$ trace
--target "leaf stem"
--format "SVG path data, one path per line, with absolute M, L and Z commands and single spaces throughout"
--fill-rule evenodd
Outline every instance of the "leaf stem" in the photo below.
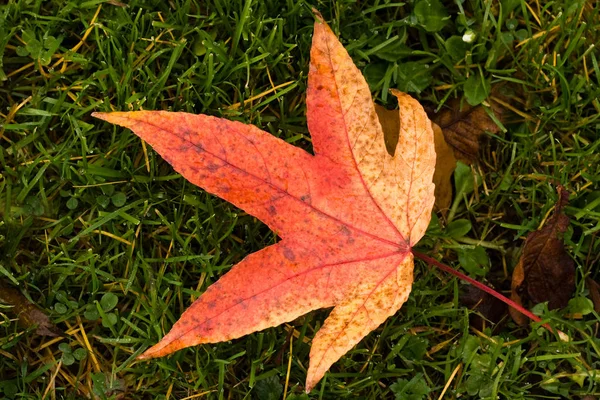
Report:
M 426 262 L 431 265 L 433 265 L 446 272 L 457 277 L 462 280 L 467 282 L 475 286 L 481 290 L 495 297 L 511 307 L 512 307 L 532 320 L 536 322 L 541 322 L 541 319 L 537 316 L 512 300 L 492 289 L 484 284 L 477 281 L 467 276 L 461 272 L 452 268 L 449 266 L 441 263 L 433 258 L 414 250 L 413 251 L 414 256 Z M 551 332 L 556 332 L 546 323 L 541 325 Z M 555 330 L 562 339 L 564 334 L 562 331 Z

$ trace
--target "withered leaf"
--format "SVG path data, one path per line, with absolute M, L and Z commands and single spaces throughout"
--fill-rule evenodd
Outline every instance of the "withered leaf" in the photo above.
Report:
M 429 116 L 442 130 L 447 143 L 453 148 L 455 157 L 459 160 L 467 164 L 475 163 L 479 157 L 480 144 L 484 137 L 486 132 L 494 134 L 498 133 L 500 129 L 496 123 L 490 118 L 483 106 L 479 105 L 474 107 L 465 102 L 461 105 L 460 99 L 453 99 L 447 103 L 443 109 L 438 113 L 430 113 Z M 490 99 L 491 110 L 500 121 L 504 120 L 506 112 L 499 104 L 494 102 Z
M 470 325 L 479 330 L 483 330 L 486 325 L 484 320 L 488 320 L 496 324 L 501 321 L 506 312 L 508 307 L 504 302 L 474 286 L 468 285 L 461 288 L 460 302 L 469 308 L 478 312 L 479 314 L 472 314 L 470 318 Z
M 594 280 L 592 278 L 588 277 L 587 279 L 586 277 L 586 285 L 589 291 L 590 295 L 592 301 L 594 306 L 594 310 L 598 313 L 600 313 L 600 284 L 599 284 Z
M 443 212 L 449 209 L 452 199 L 452 186 L 451 179 L 457 164 L 457 160 L 452 149 L 446 141 L 442 130 L 437 124 L 432 123 L 434 135 L 434 140 L 436 155 L 436 167 L 434 172 L 433 181 L 435 185 L 435 201 L 434 205 L 435 209 Z
M 36 327 L 35 332 L 39 335 L 43 336 L 56 337 L 62 335 L 61 331 L 51 322 L 49 318 L 44 312 L 31 302 L 18 290 L 0 281 L 0 303 L 11 306 L 11 312 L 17 316 L 19 325 L 25 328 L 29 328 Z
M 398 110 L 390 110 L 378 104 L 375 104 L 375 110 L 383 132 L 386 149 L 389 155 L 394 156 L 399 138 L 400 121 Z
M 559 198 L 553 216 L 548 219 L 542 228 L 528 235 L 524 245 L 521 257 L 513 273 L 511 289 L 511 299 L 521 305 L 529 301 L 533 304 L 548 302 L 549 309 L 561 308 L 566 306 L 575 289 L 575 263 L 566 251 L 562 237 L 569 225 L 569 218 L 563 213 L 563 209 L 567 205 L 569 194 L 561 185 L 557 187 Z M 521 325 L 527 322 L 527 318 L 512 308 L 510 310 L 513 320 Z

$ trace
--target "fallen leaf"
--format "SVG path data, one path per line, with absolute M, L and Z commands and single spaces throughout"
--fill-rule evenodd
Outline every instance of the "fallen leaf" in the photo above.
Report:
M 524 245 L 520 259 L 513 273 L 511 288 L 511 299 L 521 305 L 528 301 L 534 304 L 548 302 L 548 309 L 562 308 L 566 306 L 575 289 L 575 263 L 566 251 L 562 237 L 569 225 L 569 218 L 563 213 L 563 209 L 568 203 L 569 193 L 561 186 L 557 187 L 559 198 L 553 216 L 548 219 L 542 228 L 528 235 Z M 511 308 L 510 312 L 514 321 L 521 325 L 527 323 L 527 318 L 515 310 Z
M 477 311 L 478 312 L 470 315 L 470 326 L 471 326 L 481 331 L 487 326 L 486 321 L 489 321 L 495 324 L 499 323 L 505 315 L 508 308 L 506 304 L 497 298 L 472 285 L 467 285 L 461 288 L 460 302 L 471 310 Z
M 592 302 L 594 306 L 594 310 L 598 313 L 600 313 L 600 285 L 596 281 L 589 277 L 587 277 L 586 280 L 586 287 L 588 288 Z
M 383 132 L 386 149 L 389 155 L 394 156 L 398 144 L 400 128 L 400 116 L 397 110 L 391 110 L 375 103 L 375 110 Z
M 432 123 L 434 135 L 436 158 L 436 167 L 434 172 L 433 181 L 435 185 L 435 208 L 440 211 L 445 212 L 449 209 L 452 199 L 452 186 L 451 179 L 456 167 L 457 160 L 452 149 L 446 141 L 442 130 L 437 124 Z
M 125 8 L 126 7 L 128 7 L 128 5 L 119 1 L 115 0 L 108 0 L 107 3 L 112 5 Z
M 446 142 L 444 135 L 440 127 L 436 124 L 432 122 L 432 127 L 434 134 L 434 142 L 436 157 L 435 169 L 433 177 L 433 182 L 435 185 L 435 202 L 434 206 L 436 210 L 443 211 L 448 209 L 452 200 L 452 187 L 451 178 L 457 162 L 452 149 Z M 397 110 L 389 110 L 384 107 L 379 105 L 375 105 L 375 109 L 384 134 L 384 139 L 388 153 L 393 156 L 397 146 L 400 124 L 399 115 Z
M 27 329 L 35 327 L 35 332 L 39 335 L 43 336 L 56 337 L 62 335 L 61 331 L 51 322 L 49 318 L 44 312 L 31 302 L 18 290 L 0 281 L 0 303 L 11 306 L 11 312 L 17 316 L 19 325 Z
M 449 146 L 453 148 L 455 157 L 459 160 L 467 164 L 473 164 L 478 160 L 479 156 L 480 143 L 485 136 L 486 131 L 492 134 L 498 133 L 500 129 L 496 123 L 490 118 L 483 106 L 471 106 L 464 102 L 461 103 L 460 99 L 453 99 L 447 103 L 443 109 L 438 113 L 431 113 L 429 115 L 433 122 L 439 125 Z M 490 99 L 491 110 L 498 120 L 502 121 L 505 117 L 506 111 L 497 103 Z
M 428 225 L 434 200 L 432 179 L 435 159 L 431 122 L 418 102 L 404 93 L 393 91 L 399 102 L 400 133 L 395 156 L 388 155 L 367 82 L 321 16 L 317 14 L 311 51 L 307 98 L 307 118 L 315 155 L 293 146 L 253 126 L 208 116 L 157 111 L 94 113 L 96 117 L 132 129 L 189 181 L 228 201 L 264 222 L 281 237 L 281 241 L 245 258 L 209 288 L 190 307 L 162 340 L 139 357 L 143 359 L 162 356 L 192 345 L 226 341 L 292 320 L 315 309 L 334 307 L 312 342 L 306 385 L 307 392 L 313 388 L 332 364 L 390 316 L 398 311 L 409 295 L 413 278 L 413 257 L 411 249 L 423 235 Z

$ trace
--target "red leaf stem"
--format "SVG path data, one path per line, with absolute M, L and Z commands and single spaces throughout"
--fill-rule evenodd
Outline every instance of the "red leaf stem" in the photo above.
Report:
M 414 256 L 426 262 L 431 265 L 433 265 L 444 271 L 457 277 L 462 280 L 467 282 L 473 285 L 487 293 L 495 297 L 526 316 L 536 322 L 541 322 L 541 319 L 528 310 L 519 305 L 510 299 L 487 286 L 467 276 L 461 272 L 446 265 L 441 263 L 433 258 L 414 250 L 413 251 Z M 551 332 L 555 332 L 547 323 L 541 325 Z M 559 334 L 563 332 L 555 331 Z

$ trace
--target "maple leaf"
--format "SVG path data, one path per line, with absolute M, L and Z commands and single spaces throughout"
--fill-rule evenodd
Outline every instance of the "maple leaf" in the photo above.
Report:
M 226 341 L 292 320 L 315 309 L 334 307 L 312 342 L 305 391 L 310 391 L 334 362 L 399 309 L 409 295 L 413 279 L 413 257 L 411 249 L 423 235 L 428 225 L 434 200 L 432 179 L 435 157 L 431 123 L 420 104 L 408 95 L 393 90 L 399 104 L 400 130 L 395 156 L 388 154 L 367 83 L 344 48 L 320 15 L 316 12 L 307 94 L 307 120 L 312 139 L 314 155 L 291 145 L 253 126 L 204 115 L 153 111 L 97 113 L 93 116 L 131 129 L 150 145 L 182 175 L 191 182 L 228 201 L 264 222 L 282 238 L 280 242 L 248 256 L 223 276 L 190 306 L 162 340 L 139 357 L 143 359 L 162 356 L 188 346 Z

